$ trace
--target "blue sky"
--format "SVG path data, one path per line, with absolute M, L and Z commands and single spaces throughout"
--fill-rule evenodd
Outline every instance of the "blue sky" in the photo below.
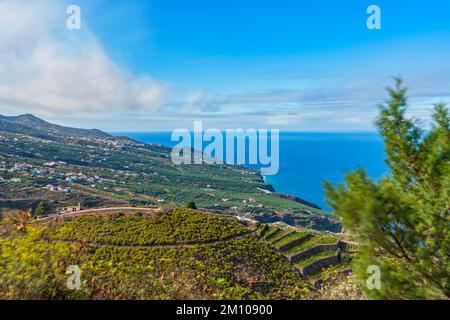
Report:
M 232 128 L 269 127 L 299 131 L 373 131 L 373 119 L 377 112 L 377 105 L 385 98 L 384 87 L 391 83 L 391 76 L 402 75 L 410 89 L 411 114 L 426 121 L 432 103 L 450 100 L 450 2 L 441 0 L 413 1 L 388 0 L 308 1 L 206 1 L 76 0 L 56 5 L 52 2 L 35 0 L 33 7 L 28 2 L 18 0 L 1 11 L 10 15 L 22 15 L 18 21 L 37 18 L 23 15 L 24 8 L 36 13 L 46 27 L 31 40 L 29 51 L 36 53 L 23 70 L 3 68 L 16 74 L 24 74 L 26 86 L 14 87 L 20 78 L 0 79 L 0 113 L 12 114 L 21 111 L 34 113 L 63 124 L 104 129 L 111 131 L 159 131 L 192 126 L 193 120 L 204 120 L 206 127 Z M 66 17 L 64 10 L 69 3 L 80 5 L 82 15 L 82 30 L 68 31 L 61 27 Z M 382 30 L 369 30 L 366 26 L 366 9 L 371 3 L 381 7 Z M 18 60 L 21 48 L 5 53 L 7 60 Z M 18 28 L 3 36 L 3 43 L 16 32 L 15 38 L 20 37 L 23 30 Z M 60 79 L 64 73 L 72 80 Z M 69 88 L 70 93 L 58 92 Z

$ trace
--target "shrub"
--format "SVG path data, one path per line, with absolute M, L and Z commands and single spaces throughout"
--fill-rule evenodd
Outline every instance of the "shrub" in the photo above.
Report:
M 197 209 L 195 202 L 191 201 L 189 201 L 186 206 L 186 208 L 191 209 Z

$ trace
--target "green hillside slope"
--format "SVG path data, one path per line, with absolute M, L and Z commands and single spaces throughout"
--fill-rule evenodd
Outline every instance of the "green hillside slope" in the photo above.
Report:
M 254 230 L 241 225 L 237 220 L 199 211 L 178 209 L 151 217 L 142 215 L 128 216 L 117 214 L 105 217 L 83 217 L 68 219 L 53 219 L 20 227 L 4 220 L 3 235 L 0 239 L 0 299 L 214 299 L 297 299 L 308 298 L 311 293 L 298 270 L 281 254 L 256 236 Z M 81 290 L 69 290 L 66 285 L 69 276 L 65 273 L 70 265 L 77 265 L 81 270 Z
M 262 222 L 285 221 L 293 225 L 336 232 L 342 228 L 336 218 L 305 201 L 272 192 L 272 186 L 265 183 L 259 172 L 238 166 L 224 165 L 174 165 L 170 158 L 170 149 L 166 147 L 141 143 L 127 138 L 113 137 L 99 131 L 68 128 L 51 124 L 30 115 L 15 117 L 0 117 L 0 208 L 21 209 L 35 208 L 43 200 L 47 206 L 46 214 L 55 213 L 57 207 L 68 202 L 80 202 L 83 208 L 90 208 L 127 205 L 142 206 L 166 204 L 183 205 L 189 201 L 194 201 L 197 207 L 216 212 L 232 214 L 245 214 Z

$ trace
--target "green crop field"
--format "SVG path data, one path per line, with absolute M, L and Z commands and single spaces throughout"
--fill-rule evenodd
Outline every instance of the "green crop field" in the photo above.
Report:
M 73 220 L 51 221 L 34 225 L 28 225 L 20 231 L 12 229 L 0 236 L 0 299 L 291 299 L 308 298 L 310 291 L 305 281 L 297 270 L 279 253 L 235 221 L 217 215 L 189 210 L 177 210 L 158 217 L 81 217 Z M 77 265 L 81 270 L 81 288 L 78 292 L 66 289 L 66 271 L 69 265 Z M 153 244 L 147 247 L 141 245 Z
M 277 241 L 273 242 L 273 245 L 278 248 L 279 248 L 287 244 L 302 238 L 311 233 L 311 231 L 307 230 L 300 230 L 302 231 L 295 232 Z
M 256 171 L 238 166 L 222 165 L 174 165 L 170 159 L 170 148 L 149 145 L 127 139 L 108 137 L 101 139 L 77 139 L 70 137 L 63 137 L 52 140 L 9 132 L 2 132 L 0 143 L 0 159 L 7 170 L 0 171 L 0 180 L 7 185 L 0 198 L 13 200 L 6 203 L 0 203 L 4 208 L 14 209 L 30 207 L 35 208 L 34 199 L 43 201 L 49 204 L 46 214 L 54 214 L 55 210 L 50 204 L 65 201 L 80 201 L 83 208 L 113 205 L 155 205 L 162 203 L 184 206 L 187 202 L 194 201 L 198 208 L 231 214 L 248 213 L 254 218 L 261 221 L 269 217 L 278 219 L 284 216 L 289 216 L 293 225 L 333 231 L 340 230 L 340 225 L 333 216 L 315 206 L 275 193 L 266 193 L 261 190 L 273 190 L 271 185 L 265 183 L 261 175 Z M 48 184 L 71 188 L 70 193 L 49 192 L 44 189 Z M 17 163 L 29 165 L 29 169 L 15 172 L 11 171 Z M 44 164 L 49 162 L 55 163 L 49 172 Z M 31 173 L 31 168 L 39 168 L 41 173 Z M 74 174 L 77 178 L 66 181 L 66 177 Z M 21 203 L 17 203 L 16 199 L 24 199 Z M 35 133 L 31 127 L 29 133 Z
M 312 248 L 318 245 L 335 244 L 337 243 L 339 239 L 335 236 L 331 234 L 318 234 L 308 239 L 304 242 L 292 248 L 291 248 L 284 253 L 289 254 L 295 254 Z
M 53 239 L 70 240 L 85 242 L 100 242 L 103 244 L 126 245 L 178 244 L 181 243 L 194 243 L 223 240 L 241 234 L 248 232 L 248 229 L 238 223 L 237 220 L 186 209 L 176 209 L 168 214 L 153 218 L 143 217 L 120 218 L 100 217 L 81 217 L 73 221 L 64 224 L 53 231 L 52 236 Z
M 281 226 L 278 224 L 262 224 L 258 226 L 257 231 L 264 241 L 266 241 L 278 250 L 289 259 L 294 255 L 303 251 L 314 248 L 319 245 L 337 244 L 339 240 L 339 236 L 329 233 L 317 232 L 303 228 L 288 228 Z M 338 256 L 338 251 L 336 247 L 336 250 L 322 250 L 308 257 L 295 262 L 295 267 L 303 268 L 312 264 L 321 259 L 333 256 Z M 288 245 L 302 238 L 306 238 L 303 241 L 291 247 L 287 249 L 281 247 Z M 339 260 L 338 267 L 342 264 L 348 264 L 350 258 L 345 261 Z M 321 275 L 322 271 L 321 269 L 313 276 L 319 279 Z M 332 267 L 326 262 L 324 269 Z M 308 275 L 308 281 L 309 280 L 310 275 Z
M 324 258 L 325 258 L 338 255 L 337 254 L 336 251 L 326 250 L 327 251 L 322 251 L 305 259 L 301 260 L 295 264 L 298 266 L 301 267 L 305 267 Z

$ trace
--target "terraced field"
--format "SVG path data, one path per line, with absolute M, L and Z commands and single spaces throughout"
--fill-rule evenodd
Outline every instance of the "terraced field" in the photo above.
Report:
M 225 217 L 214 215 L 208 215 L 200 214 L 194 210 L 182 209 L 175 209 L 174 212 L 150 219 L 141 217 L 115 218 L 99 216 L 95 216 L 81 217 L 60 226 L 52 232 L 52 238 L 56 240 L 67 240 L 91 243 L 97 243 L 113 245 L 128 245 L 139 246 L 152 245 L 202 243 L 229 239 L 241 234 L 249 233 L 249 230 L 235 221 Z
M 6 229 L 6 220 L 4 233 L 0 238 L 0 299 L 186 299 L 305 299 L 311 295 L 310 286 L 292 264 L 276 251 L 254 234 L 253 229 L 248 229 L 236 220 L 205 212 L 183 209 L 177 209 L 154 217 L 139 216 L 85 217 L 76 217 L 44 221 L 38 224 L 29 224 L 19 231 L 14 228 Z M 68 276 L 65 271 L 72 265 L 79 266 L 81 273 L 81 289 L 77 291 L 69 290 L 66 286 Z
M 330 233 L 323 233 L 317 232 L 307 229 L 290 227 L 281 223 L 267 224 L 260 225 L 257 231 L 260 236 L 287 257 L 291 263 L 295 265 L 304 276 L 318 275 L 325 268 L 341 264 L 340 255 L 338 244 L 340 240 L 338 236 Z
M 330 257 L 335 256 L 337 256 L 337 252 L 335 251 L 330 250 L 326 250 L 324 251 L 320 251 L 320 252 L 300 261 L 296 263 L 296 266 L 303 268 L 308 266 L 315 262 L 319 261 L 321 259 Z
M 318 245 L 323 245 L 336 244 L 339 240 L 336 236 L 329 234 L 313 234 L 313 236 L 302 243 L 301 243 L 290 249 L 285 251 L 286 254 L 291 255 L 291 256 L 301 252 L 312 248 Z
M 312 233 L 310 232 L 312 231 L 304 229 L 306 230 L 304 230 L 294 231 L 289 234 L 288 235 L 277 240 L 272 243 L 278 250 L 286 245 L 299 240 Z
M 259 221 L 287 218 L 291 219 L 291 224 L 321 230 L 338 231 L 342 228 L 336 218 L 314 205 L 302 200 L 277 193 L 270 184 L 265 183 L 263 178 L 258 171 L 230 165 L 174 165 L 170 158 L 171 148 L 146 144 L 123 137 L 114 137 L 101 132 L 102 139 L 93 138 L 89 133 L 85 138 L 81 133 L 76 138 L 71 133 L 78 129 L 58 127 L 62 135 L 55 135 L 55 126 L 33 116 L 26 115 L 17 117 L 0 117 L 0 161 L 6 170 L 0 170 L 0 179 L 4 187 L 0 191 L 0 207 L 10 210 L 36 209 L 41 200 L 47 206 L 43 216 L 56 213 L 58 205 L 63 207 L 65 203 L 80 202 L 83 209 L 107 207 L 152 206 L 167 204 L 182 206 L 191 201 L 195 202 L 196 207 L 206 209 L 218 213 L 238 214 L 248 215 Z M 54 192 L 47 189 L 48 185 L 72 188 L 70 192 Z M 27 123 L 18 134 L 16 121 Z M 76 173 L 77 177 L 66 180 L 68 173 Z M 44 164 L 55 162 L 50 172 Z M 14 169 L 16 164 L 21 164 L 22 170 Z M 250 198 L 254 204 L 249 204 Z

